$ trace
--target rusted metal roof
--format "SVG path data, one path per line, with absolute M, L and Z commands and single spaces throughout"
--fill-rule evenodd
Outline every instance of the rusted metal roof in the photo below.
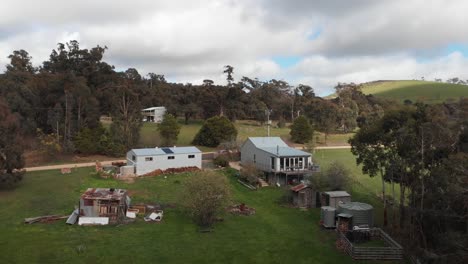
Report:
M 297 192 L 309 187 L 310 186 L 308 186 L 305 184 L 301 183 L 301 184 L 291 187 L 291 190 L 295 192 Z
M 82 199 L 87 199 L 87 200 L 91 199 L 98 200 L 119 200 L 126 196 L 127 192 L 125 189 L 104 188 L 88 188 L 86 192 L 84 192 L 81 196 Z

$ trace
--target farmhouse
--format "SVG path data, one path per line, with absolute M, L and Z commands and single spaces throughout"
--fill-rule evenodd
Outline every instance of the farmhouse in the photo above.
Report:
M 160 107 L 152 107 L 141 110 L 143 117 L 143 121 L 145 122 L 149 122 L 158 123 L 162 122 L 164 114 L 166 113 L 166 108 L 162 106 Z
M 270 184 L 279 184 L 283 185 L 298 182 L 303 179 L 304 175 L 310 174 L 316 170 L 317 166 L 313 165 L 310 153 L 306 152 L 290 147 L 279 137 L 249 137 L 243 144 L 241 147 L 241 165 L 254 164 L 256 168 L 264 172 L 267 179 Z
M 202 168 L 202 153 L 198 148 L 191 146 L 187 147 L 157 148 L 132 149 L 126 154 L 127 164 L 126 168 L 132 168 L 134 174 L 138 176 L 146 174 L 156 170 L 164 170 L 176 168 L 195 167 Z
M 119 222 L 125 218 L 126 210 L 130 204 L 130 200 L 125 189 L 103 188 L 88 188 L 81 196 L 79 204 L 79 216 L 78 223 L 79 225 L 102 224 L 114 224 Z

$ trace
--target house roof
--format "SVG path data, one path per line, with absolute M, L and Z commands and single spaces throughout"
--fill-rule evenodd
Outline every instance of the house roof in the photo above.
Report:
M 255 147 L 268 153 L 279 157 L 298 156 L 310 156 L 311 154 L 288 146 L 280 137 L 250 137 L 247 139 L 253 143 Z
M 288 147 L 288 145 L 279 137 L 249 137 L 248 140 L 250 140 L 257 148 L 266 147 L 274 147 L 276 148 L 277 146 L 282 147 Z
M 330 192 L 325 192 L 325 194 L 329 195 L 331 197 L 348 197 L 351 195 L 345 191 L 328 191 Z
M 201 153 L 201 151 L 197 148 L 193 146 L 188 146 L 190 147 L 182 147 L 162 148 L 157 147 L 155 148 L 150 148 L 134 149 L 130 150 L 137 156 L 154 156 L 158 155 L 179 154 L 184 154 Z
M 297 192 L 309 187 L 308 185 L 301 183 L 301 184 L 291 187 L 291 190 L 295 192 Z
M 297 157 L 298 156 L 311 156 L 311 154 L 294 148 L 288 147 L 261 147 L 258 149 L 260 149 L 269 153 L 275 155 L 279 157 L 284 157 L 293 156 Z

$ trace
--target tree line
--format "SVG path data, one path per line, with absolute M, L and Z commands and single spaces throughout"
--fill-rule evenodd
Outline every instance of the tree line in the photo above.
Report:
M 384 224 L 396 233 L 404 243 L 406 248 L 422 260 L 434 263 L 462 263 L 468 256 L 468 187 L 468 99 L 462 99 L 458 102 L 429 105 L 420 103 L 398 106 L 391 110 L 386 111 L 383 117 L 362 127 L 350 141 L 353 153 L 362 167 L 363 172 L 373 177 L 380 176 L 382 180 L 382 189 L 384 208 Z M 385 189 L 385 182 L 391 183 L 392 188 L 389 196 Z M 388 201 L 391 201 L 392 217 L 388 218 Z M 399 199 L 394 191 L 396 183 L 399 187 Z
M 82 49 L 76 40 L 64 44 L 60 43 L 52 51 L 48 59 L 38 67 L 33 66 L 31 57 L 26 50 L 16 50 L 9 56 L 10 62 L 6 67 L 6 71 L 0 75 L 0 95 L 4 102 L 17 117 L 24 136 L 36 137 L 38 129 L 45 134 L 53 134 L 64 151 L 73 152 L 90 143 L 85 140 L 87 134 L 102 134 L 98 137 L 102 142 L 102 149 L 114 148 L 114 152 L 137 145 L 141 123 L 140 109 L 153 106 L 166 106 L 168 112 L 177 117 L 182 117 L 186 123 L 193 119 L 206 119 L 216 116 L 225 116 L 232 121 L 239 119 L 251 119 L 264 122 L 268 113 L 272 119 L 291 121 L 302 114 L 310 119 L 317 129 L 326 133 L 330 133 L 338 129 L 352 131 L 358 124 L 381 112 L 382 102 L 371 96 L 366 96 L 359 92 L 355 85 L 337 85 L 338 97 L 333 100 L 326 100 L 316 96 L 312 87 L 305 85 L 293 86 L 282 80 L 261 81 L 255 78 L 243 77 L 236 82 L 234 78 L 234 67 L 226 65 L 223 71 L 226 75 L 227 85 L 219 85 L 207 79 L 200 85 L 173 83 L 167 82 L 164 75 L 152 73 L 142 76 L 134 67 L 120 72 L 102 59 L 108 47 L 97 46 L 90 49 Z M 100 115 L 111 116 L 113 121 L 108 134 L 103 134 L 99 120 Z M 97 131 L 85 131 L 81 138 L 79 133 L 86 129 Z

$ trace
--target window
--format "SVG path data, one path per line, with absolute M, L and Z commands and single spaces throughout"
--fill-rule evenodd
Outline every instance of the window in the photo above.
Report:
M 175 156 L 168 156 L 168 158 L 169 160 L 174 159 L 175 159 Z
M 195 155 L 188 155 L 188 158 L 191 159 L 195 158 Z
M 253 158 L 255 164 L 256 162 L 256 155 L 254 153 Z
M 132 155 L 132 161 L 136 161 L 136 156 L 134 155 Z
M 153 161 L 153 157 L 145 157 L 145 161 Z

